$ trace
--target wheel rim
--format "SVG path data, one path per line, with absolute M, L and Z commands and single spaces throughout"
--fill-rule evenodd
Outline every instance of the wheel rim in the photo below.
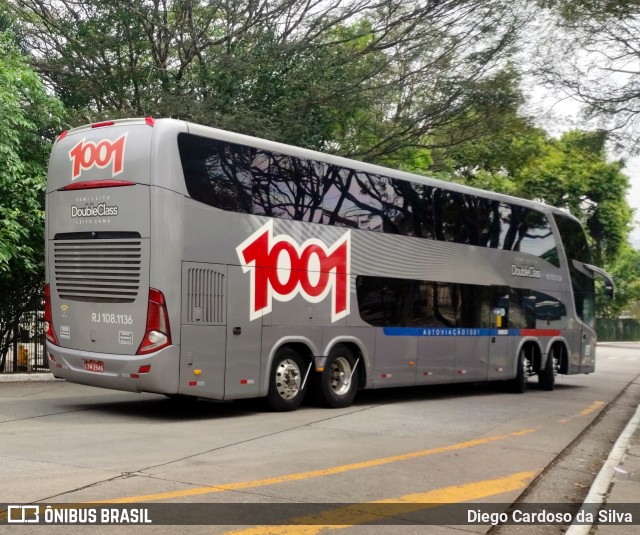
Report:
M 553 373 L 554 377 L 558 375 L 560 370 L 560 359 L 558 356 L 558 351 L 554 350 L 552 354 L 553 364 Z
M 348 393 L 350 389 L 352 368 L 347 358 L 339 357 L 332 362 L 329 372 L 330 374 L 330 384 L 331 388 L 336 395 L 344 395 Z
M 291 400 L 300 392 L 301 384 L 301 375 L 300 370 L 296 362 L 290 359 L 286 359 L 279 364 L 276 373 L 276 388 L 279 395 L 286 400 Z
M 525 350 L 523 349 L 521 352 L 521 362 L 522 376 L 525 381 L 528 377 L 530 373 L 530 368 L 531 364 L 529 359 Z

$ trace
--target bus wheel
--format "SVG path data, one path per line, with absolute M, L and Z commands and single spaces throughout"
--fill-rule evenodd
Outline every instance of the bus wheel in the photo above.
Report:
M 547 391 L 553 391 L 555 382 L 555 375 L 557 363 L 557 360 L 555 356 L 555 349 L 548 354 L 546 362 L 545 368 L 538 372 L 539 385 L 540 389 Z
M 517 371 L 516 377 L 508 382 L 508 390 L 513 393 L 523 393 L 527 390 L 528 374 L 530 363 L 525 351 L 523 347 L 518 354 Z
M 323 404 L 333 408 L 341 408 L 349 406 L 353 401 L 357 392 L 359 381 L 359 366 L 363 365 L 360 361 L 355 359 L 349 348 L 341 344 L 337 344 L 331 351 L 328 357 L 323 371 L 320 376 L 318 392 L 320 400 Z
M 269 389 L 267 397 L 267 401 L 270 407 L 276 411 L 291 411 L 297 409 L 303 400 L 305 391 L 302 388 L 303 384 L 305 367 L 303 358 L 293 349 L 286 347 L 277 351 L 272 365 Z

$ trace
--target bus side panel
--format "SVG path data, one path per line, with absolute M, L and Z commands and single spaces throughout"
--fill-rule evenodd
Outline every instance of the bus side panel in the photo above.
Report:
M 569 375 L 581 373 L 580 366 L 582 358 L 582 334 L 580 324 L 577 320 L 570 320 L 570 328 L 565 332 L 562 333 L 566 338 L 568 342 L 568 368 L 566 374 Z
M 375 353 L 373 382 L 379 387 L 413 385 L 416 381 L 416 363 L 418 359 L 418 336 L 386 336 L 383 329 L 376 329 Z
M 455 351 L 451 344 L 451 340 L 446 337 L 437 337 L 421 336 L 418 342 L 418 359 L 417 380 L 418 384 L 428 384 L 447 383 L 452 382 L 454 378 L 453 371 L 455 359 Z
M 489 346 L 489 355 L 488 380 L 498 380 L 509 379 L 515 376 L 515 367 L 516 359 L 515 344 L 516 340 L 511 336 L 505 336 L 499 335 L 490 337 Z
M 184 262 L 182 269 L 181 356 L 180 371 L 180 393 L 221 400 L 224 399 L 225 352 L 227 329 L 226 323 L 227 267 L 219 264 Z
M 475 381 L 486 381 L 488 376 L 488 345 L 490 341 L 489 337 L 482 335 L 477 336 L 456 336 L 452 343 L 455 348 L 454 381 L 458 382 Z
M 580 346 L 581 350 L 582 358 L 579 372 L 585 374 L 595 372 L 596 335 L 593 331 L 585 326 L 583 327 Z
M 226 326 L 198 325 L 182 325 L 182 338 L 180 372 L 180 381 L 179 394 L 222 400 L 224 396 Z
M 225 386 L 225 399 L 235 399 L 255 397 L 259 396 L 261 364 L 260 360 L 262 344 L 262 318 L 258 318 L 252 321 L 249 316 L 250 292 L 250 286 L 241 266 L 229 265 L 228 270 L 228 287 L 227 324 Z

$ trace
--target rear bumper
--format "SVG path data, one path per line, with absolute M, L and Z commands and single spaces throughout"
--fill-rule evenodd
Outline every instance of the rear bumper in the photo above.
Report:
M 55 377 L 62 378 L 70 382 L 111 389 L 135 392 L 150 392 L 164 394 L 174 394 L 178 392 L 179 378 L 179 346 L 173 345 L 154 353 L 143 355 L 119 355 L 81 351 L 59 347 L 47 342 L 46 349 L 49 366 L 52 373 Z M 98 372 L 85 369 L 85 361 L 98 361 L 104 364 L 104 371 Z M 139 373 L 140 366 L 151 366 L 148 373 Z

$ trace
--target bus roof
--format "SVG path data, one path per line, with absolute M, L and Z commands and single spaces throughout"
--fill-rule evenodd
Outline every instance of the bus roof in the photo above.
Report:
M 371 173 L 380 174 L 394 178 L 411 182 L 438 187 L 454 191 L 533 208 L 546 213 L 560 214 L 578 220 L 573 215 L 556 207 L 537 201 L 517 197 L 440 179 L 399 170 L 394 168 L 365 162 L 301 147 L 202 125 L 182 120 L 167 118 L 159 119 L 147 118 L 130 118 L 105 121 L 83 125 L 62 133 L 58 140 L 69 135 L 79 134 L 108 126 L 147 125 L 159 130 L 173 130 L 180 132 L 187 131 L 195 135 L 210 137 L 233 143 L 254 147 L 318 161 Z

